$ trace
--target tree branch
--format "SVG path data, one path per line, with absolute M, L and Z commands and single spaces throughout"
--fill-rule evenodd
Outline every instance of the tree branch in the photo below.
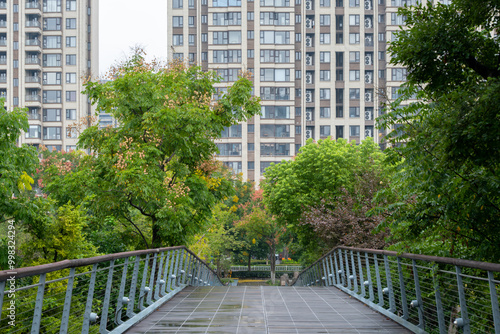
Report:
M 123 215 L 123 216 L 128 222 L 134 226 L 139 233 L 143 239 L 144 242 L 146 246 L 145 250 L 146 249 L 150 249 L 149 245 L 141 230 L 139 228 L 131 219 L 124 214 Z

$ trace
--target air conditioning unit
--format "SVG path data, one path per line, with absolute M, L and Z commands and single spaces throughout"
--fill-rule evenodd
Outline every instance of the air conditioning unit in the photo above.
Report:
M 310 138 L 312 138 L 312 130 L 306 130 L 305 132 L 306 140 Z
M 305 59 L 305 64 L 308 65 L 313 65 L 313 60 L 312 56 L 306 56 Z
M 371 28 L 373 27 L 373 23 L 371 18 L 365 18 L 365 28 Z
M 365 95 L 365 102 L 371 102 L 372 100 L 372 93 L 370 92 L 366 92 Z
M 372 1 L 370 0 L 365 0 L 364 7 L 365 5 L 365 10 L 371 10 L 372 8 Z
M 308 18 L 308 19 L 305 20 L 305 24 L 306 28 L 313 28 L 313 20 Z
M 312 1 L 305 1 L 305 6 L 306 10 L 311 10 L 313 9 L 312 5 Z
M 305 97 L 305 101 L 308 102 L 313 102 L 313 97 L 311 92 L 306 92 Z
M 370 55 L 365 55 L 365 65 L 372 65 L 372 56 Z
M 309 37 L 306 37 L 305 41 L 305 45 L 308 47 L 312 47 L 313 42 L 312 37 L 308 36 Z
M 367 72 L 369 73 L 365 73 L 365 83 L 373 83 L 373 76 L 372 72 Z
M 372 112 L 368 111 L 365 111 L 365 120 L 372 120 Z
M 372 129 L 365 129 L 365 137 L 373 137 L 373 133 Z
M 305 80 L 307 84 L 312 84 L 313 82 L 313 75 L 311 73 L 307 73 L 305 77 Z
M 306 119 L 306 121 L 311 121 L 313 120 L 312 116 L 313 118 L 312 112 L 307 112 L 305 113 Z

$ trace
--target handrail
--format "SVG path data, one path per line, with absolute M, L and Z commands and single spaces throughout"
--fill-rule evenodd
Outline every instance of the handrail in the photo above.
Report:
M 446 334 L 450 326 L 461 329 L 462 333 L 491 333 L 500 334 L 500 314 L 498 294 L 500 287 L 500 264 L 459 259 L 389 251 L 339 246 L 330 251 L 301 272 L 291 284 L 299 286 L 333 286 L 345 292 L 416 333 L 436 332 L 442 334 Z
M 302 271 L 302 266 L 298 265 L 276 265 L 275 267 L 275 271 L 278 272 L 298 271 Z M 250 267 L 251 271 L 270 271 L 270 265 L 254 265 Z M 248 266 L 240 265 L 236 266 L 231 266 L 230 268 L 232 272 L 244 271 L 248 271 Z
M 139 321 L 145 318 L 186 286 L 211 286 L 222 285 L 218 276 L 205 262 L 184 246 L 176 246 L 111 254 L 82 259 L 66 260 L 54 263 L 5 271 L 0 272 L 0 333 L 21 332 L 55 332 L 66 333 L 70 332 L 85 333 L 93 332 L 108 333 L 122 333 Z M 51 319 L 48 323 L 45 319 Z

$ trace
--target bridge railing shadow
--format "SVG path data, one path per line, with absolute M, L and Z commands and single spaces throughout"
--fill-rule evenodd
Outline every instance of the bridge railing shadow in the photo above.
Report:
M 293 284 L 297 286 L 334 286 L 354 297 L 413 331 L 417 333 L 437 333 L 441 334 L 454 333 L 500 333 L 500 312 L 499 308 L 500 276 L 500 264 L 473 261 L 451 258 L 404 253 L 400 254 L 391 251 L 364 249 L 348 247 L 337 247 L 325 255 L 301 272 Z
M 0 272 L 0 333 L 121 333 L 150 314 L 165 302 L 188 285 L 199 286 L 222 285 L 216 274 L 200 259 L 184 246 L 119 253 L 83 259 L 67 260 L 55 263 Z

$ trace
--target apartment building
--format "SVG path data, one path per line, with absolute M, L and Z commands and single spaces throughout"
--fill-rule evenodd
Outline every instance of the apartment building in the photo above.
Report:
M 16 107 L 27 108 L 30 129 L 20 138 L 20 142 L 36 146 L 44 145 L 51 150 L 74 150 L 79 132 L 74 125 L 85 121 L 84 117 L 95 113 L 87 97 L 81 93 L 85 76 L 98 74 L 98 0 L 0 0 L 0 95 L 5 98 L 4 106 L 9 110 Z
M 308 139 L 343 138 L 358 142 L 370 136 L 379 144 L 381 136 L 375 126 L 375 119 L 382 111 L 380 105 L 384 98 L 394 99 L 398 97 L 398 88 L 406 80 L 406 69 L 389 65 L 387 43 L 404 22 L 404 18 L 396 13 L 400 6 L 416 4 L 417 0 L 187 0 L 169 0 L 168 17 L 169 59 L 180 58 L 192 64 L 200 64 L 204 70 L 216 71 L 223 81 L 215 86 L 221 95 L 235 81 L 241 71 L 253 72 L 254 93 L 262 99 L 262 115 L 226 129 L 217 143 L 220 151 L 219 159 L 235 171 L 243 173 L 243 178 L 258 181 L 263 177 L 264 171 L 271 163 L 291 159 Z

